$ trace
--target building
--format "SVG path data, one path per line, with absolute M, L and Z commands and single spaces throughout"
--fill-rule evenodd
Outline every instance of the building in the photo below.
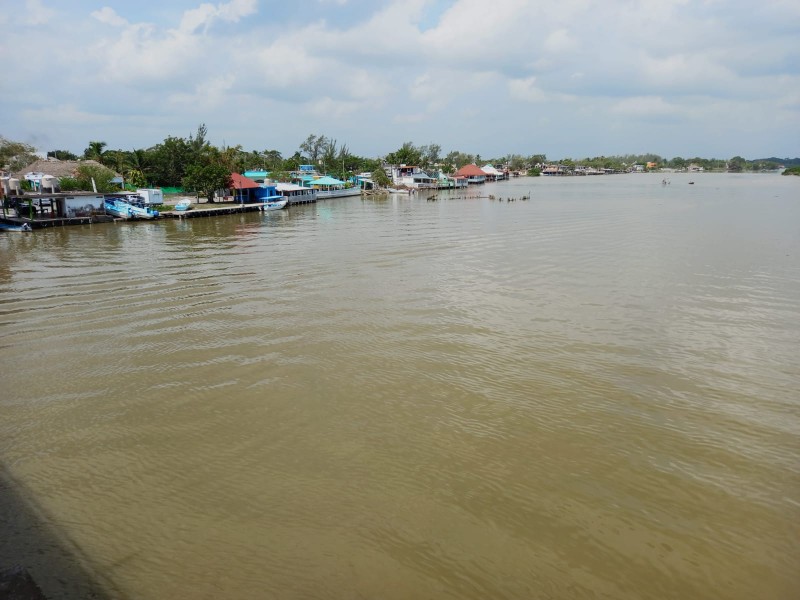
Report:
M 404 164 L 397 166 L 386 167 L 387 174 L 395 186 L 402 186 L 419 189 L 424 188 L 434 189 L 438 187 L 438 183 L 436 178 L 429 175 L 418 166 L 410 166 Z
M 485 183 L 487 178 L 486 173 L 475 164 L 471 164 L 461 167 L 456 173 L 456 177 L 465 177 L 468 184 L 481 184 Z

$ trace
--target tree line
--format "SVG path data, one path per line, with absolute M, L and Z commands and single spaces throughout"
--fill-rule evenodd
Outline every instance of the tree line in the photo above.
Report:
M 66 150 L 50 150 L 46 155 L 62 160 L 92 159 L 102 167 L 81 166 L 76 177 L 61 179 L 62 189 L 87 189 L 86 184 L 93 179 L 99 191 L 106 191 L 107 181 L 116 174 L 121 174 L 126 183 L 135 187 L 180 187 L 212 198 L 215 190 L 230 187 L 230 174 L 254 170 L 266 170 L 275 181 L 288 181 L 301 164 L 312 164 L 321 172 L 344 179 L 356 173 L 368 172 L 383 180 L 383 164 L 402 164 L 419 166 L 426 170 L 440 170 L 449 174 L 468 164 L 504 166 L 510 170 L 535 173 L 543 164 L 557 163 L 570 167 L 581 165 L 588 167 L 624 170 L 632 165 L 654 163 L 657 168 L 673 168 L 679 170 L 694 164 L 706 170 L 757 171 L 777 169 L 780 164 L 772 159 L 747 160 L 739 156 L 728 159 L 708 159 L 700 157 L 667 159 L 656 154 L 587 157 L 581 159 L 565 158 L 550 161 L 545 154 L 522 155 L 518 154 L 490 157 L 454 150 L 444 155 L 439 144 L 418 145 L 412 142 L 404 142 L 400 148 L 383 156 L 373 158 L 354 155 L 345 144 L 324 135 L 310 134 L 291 156 L 285 157 L 276 149 L 246 150 L 240 145 L 219 148 L 209 143 L 207 125 L 202 124 L 188 137 L 169 136 L 160 143 L 145 149 L 110 149 L 104 141 L 90 141 L 81 156 Z M 33 146 L 0 137 L 0 165 L 10 171 L 22 170 L 36 159 Z

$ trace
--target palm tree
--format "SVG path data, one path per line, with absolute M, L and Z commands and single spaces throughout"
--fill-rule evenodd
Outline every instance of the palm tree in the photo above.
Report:
M 90 159 L 95 160 L 102 163 L 102 157 L 104 149 L 107 145 L 107 142 L 97 141 L 90 141 L 88 147 L 84 151 L 83 155 L 85 159 Z

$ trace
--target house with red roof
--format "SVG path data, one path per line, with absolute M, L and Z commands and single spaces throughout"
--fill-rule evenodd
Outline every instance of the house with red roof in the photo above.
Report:
M 475 164 L 470 164 L 462 167 L 456 172 L 456 176 L 466 177 L 468 184 L 481 184 L 486 182 L 486 173 Z

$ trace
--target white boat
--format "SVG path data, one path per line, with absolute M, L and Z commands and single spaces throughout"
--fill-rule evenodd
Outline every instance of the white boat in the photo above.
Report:
M 27 223 L 15 224 L 0 222 L 0 231 L 19 232 L 31 232 L 32 230 L 31 226 Z
M 192 201 L 188 198 L 184 198 L 177 202 L 174 206 L 174 210 L 179 211 L 185 211 L 190 209 Z
M 106 213 L 116 217 L 130 220 L 141 219 L 152 219 L 159 216 L 158 211 L 135 204 L 119 198 L 106 198 L 104 203 Z
M 288 203 L 288 198 L 280 197 L 280 199 L 275 198 L 271 198 L 264 201 L 264 209 L 262 210 L 269 211 L 280 210 L 286 207 Z

